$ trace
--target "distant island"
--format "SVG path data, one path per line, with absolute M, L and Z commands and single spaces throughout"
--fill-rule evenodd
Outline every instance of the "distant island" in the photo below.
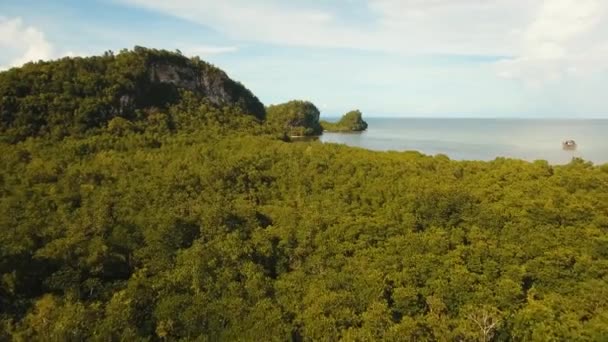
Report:
M 339 121 L 334 123 L 325 120 L 321 121 L 321 125 L 324 131 L 331 132 L 358 132 L 365 131 L 369 125 L 363 120 L 361 111 L 357 110 L 353 110 L 343 115 Z
M 298 100 L 293 100 L 282 104 L 272 105 L 266 108 L 266 123 L 269 129 L 273 132 L 281 134 L 289 138 L 311 137 L 320 136 L 324 131 L 329 132 L 358 132 L 366 130 L 369 125 L 363 120 L 361 111 L 357 110 L 350 111 L 342 116 L 338 122 L 320 121 L 320 111 L 314 104 L 308 101 Z

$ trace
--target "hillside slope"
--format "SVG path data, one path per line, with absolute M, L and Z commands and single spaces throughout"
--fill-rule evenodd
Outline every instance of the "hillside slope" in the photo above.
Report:
M 243 85 L 230 79 L 223 71 L 197 58 L 190 59 L 173 52 L 135 47 L 133 51 L 125 50 L 115 55 L 109 51 L 102 56 L 82 58 L 64 58 L 56 61 L 32 63 L 0 73 L 0 133 L 5 141 L 18 141 L 30 136 L 36 136 L 50 133 L 56 136 L 79 134 L 106 125 L 113 117 L 121 117 L 130 120 L 142 120 L 152 108 L 163 108 L 179 102 L 185 92 L 191 92 L 197 97 L 216 107 L 234 106 L 262 121 L 265 117 L 264 105 Z

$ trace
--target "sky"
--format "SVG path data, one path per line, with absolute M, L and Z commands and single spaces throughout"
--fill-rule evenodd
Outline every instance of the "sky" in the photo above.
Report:
M 316 104 L 324 116 L 336 116 L 353 109 L 360 109 L 366 117 L 427 117 L 608 118 L 608 102 L 605 94 L 608 87 L 608 0 L 598 0 L 170 0 L 0 0 L 0 69 L 7 69 L 30 61 L 54 59 L 66 56 L 85 56 L 139 46 L 180 51 L 189 56 L 199 56 L 223 69 L 233 78 L 243 83 L 267 105 L 295 99 L 309 100 Z

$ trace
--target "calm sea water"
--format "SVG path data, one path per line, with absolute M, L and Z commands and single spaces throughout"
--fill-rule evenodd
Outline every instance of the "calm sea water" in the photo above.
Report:
M 339 143 L 374 150 L 391 150 L 400 151 L 415 150 L 429 155 L 444 154 L 455 160 L 492 160 L 498 157 L 508 157 L 532 161 L 542 159 L 554 164 L 568 163 L 574 156 L 599 164 L 608 163 L 608 120 L 561 120 L 539 119 L 437 119 L 391 118 L 366 118 L 369 125 L 367 132 L 357 133 L 324 133 L 320 140 L 324 142 Z M 561 142 L 570 138 L 577 142 L 578 148 L 574 151 L 563 151 Z

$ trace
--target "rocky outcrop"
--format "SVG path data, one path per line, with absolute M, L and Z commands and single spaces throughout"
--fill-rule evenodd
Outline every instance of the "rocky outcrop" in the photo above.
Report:
M 321 123 L 324 131 L 333 132 L 358 132 L 365 131 L 369 125 L 364 121 L 362 117 L 362 113 L 358 110 L 353 110 L 343 115 L 341 119 L 337 122 L 333 122 L 323 121 Z
M 317 107 L 309 101 L 294 100 L 286 103 L 276 105 L 272 105 L 267 108 L 267 123 L 275 131 L 290 137 L 299 136 L 316 136 L 322 134 L 322 128 L 319 122 L 320 113 Z
M 221 70 L 202 62 L 198 64 L 194 63 L 190 65 L 182 65 L 167 63 L 155 63 L 150 65 L 147 72 L 149 81 L 166 85 L 170 85 L 178 89 L 186 89 L 206 98 L 210 102 L 216 105 L 237 105 L 247 112 L 262 120 L 265 118 L 265 112 L 264 105 L 246 88 L 241 84 L 229 78 L 227 74 Z
M 167 63 L 165 64 L 153 64 L 148 69 L 148 79 L 152 82 L 169 83 L 181 88 L 184 88 L 193 91 L 197 89 L 200 82 L 198 82 L 199 76 L 196 70 L 192 67 L 182 66 Z

